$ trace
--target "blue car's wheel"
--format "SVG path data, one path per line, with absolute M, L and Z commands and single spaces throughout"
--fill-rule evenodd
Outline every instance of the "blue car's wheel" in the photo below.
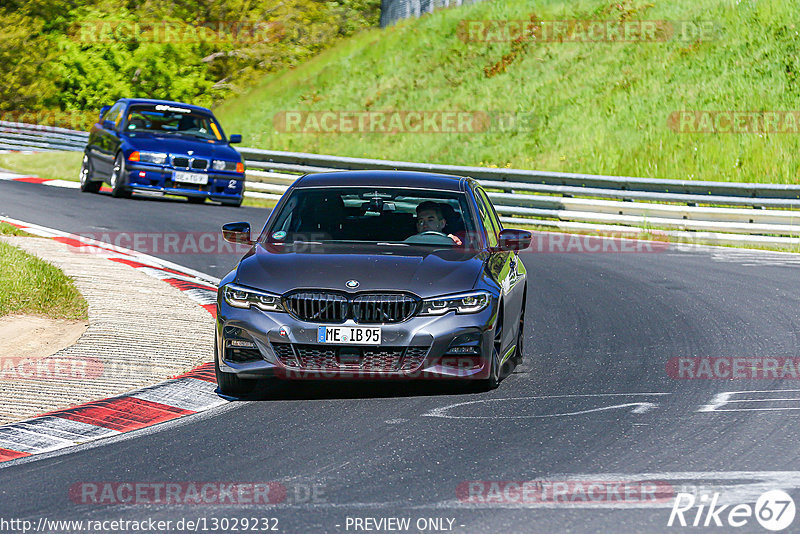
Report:
M 121 152 L 116 156 L 110 182 L 112 190 L 111 194 L 113 197 L 120 198 L 131 197 L 131 192 L 127 186 L 125 176 L 125 160 Z
M 221 204 L 225 206 L 240 207 L 243 201 L 243 197 L 239 197 L 239 198 L 232 200 L 220 200 Z
M 100 189 L 102 183 L 97 181 L 92 180 L 94 173 L 92 164 L 87 154 L 84 154 L 80 172 L 80 188 L 82 192 L 97 193 Z

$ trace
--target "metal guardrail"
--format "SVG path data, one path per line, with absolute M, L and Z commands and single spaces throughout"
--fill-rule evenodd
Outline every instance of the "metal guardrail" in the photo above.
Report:
M 397 170 L 442 173 L 475 178 L 486 188 L 504 222 L 532 224 L 568 230 L 588 230 L 592 228 L 622 234 L 653 233 L 652 227 L 666 229 L 663 233 L 674 237 L 722 243 L 800 244 L 800 239 L 786 236 L 800 236 L 800 210 L 800 189 L 800 185 L 671 180 L 433 164 L 369 159 L 256 149 L 243 147 L 238 149 L 244 158 L 248 169 L 247 196 L 276 200 L 301 173 L 351 170 Z M 0 150 L 82 150 L 89 135 L 84 132 L 0 121 Z

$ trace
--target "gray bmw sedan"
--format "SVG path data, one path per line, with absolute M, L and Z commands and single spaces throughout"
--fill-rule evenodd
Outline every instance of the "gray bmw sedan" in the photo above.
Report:
M 216 376 L 221 392 L 233 395 L 248 393 L 260 378 L 299 379 L 378 379 L 383 378 L 458 379 L 485 389 L 494 389 L 522 358 L 523 332 L 527 285 L 526 270 L 517 253 L 531 244 L 529 231 L 504 229 L 485 191 L 471 178 L 424 173 L 385 171 L 356 171 L 305 175 L 289 188 L 271 213 L 259 237 L 253 241 L 248 223 L 230 223 L 223 226 L 225 240 L 251 246 L 234 270 L 222 279 L 218 290 L 215 347 Z

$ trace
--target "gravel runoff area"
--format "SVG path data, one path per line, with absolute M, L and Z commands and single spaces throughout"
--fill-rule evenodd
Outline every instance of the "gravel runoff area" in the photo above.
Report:
M 175 287 L 126 265 L 109 260 L 101 254 L 81 252 L 76 248 L 52 239 L 2 236 L 2 240 L 54 265 L 74 280 L 77 288 L 88 303 L 89 326 L 76 343 L 48 357 L 33 361 L 14 360 L 6 355 L 0 355 L 4 360 L 0 373 L 0 424 L 32 417 L 49 411 L 119 394 L 157 383 L 187 371 L 213 358 L 213 319 L 209 313 Z

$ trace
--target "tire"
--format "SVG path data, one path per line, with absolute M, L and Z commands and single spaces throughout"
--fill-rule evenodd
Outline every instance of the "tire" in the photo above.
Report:
M 240 207 L 243 201 L 243 197 L 239 197 L 238 199 L 232 200 L 220 200 L 220 201 L 223 206 Z
M 203 204 L 205 201 L 205 197 L 187 197 L 188 203 L 193 204 Z
M 519 320 L 517 342 L 514 357 L 515 365 L 519 365 L 523 362 L 524 354 L 524 317 L 526 305 L 525 306 L 526 295 L 527 291 L 523 291 L 523 304 Z
M 244 395 L 251 392 L 255 387 L 257 380 L 251 379 L 243 379 L 232 373 L 225 373 L 220 370 L 218 357 L 219 358 L 216 339 L 215 338 L 214 351 L 215 373 L 220 392 L 226 395 L 235 396 Z
M 79 177 L 80 179 L 80 189 L 82 192 L 93 193 L 99 192 L 102 182 L 93 181 L 94 172 L 92 163 L 87 154 L 84 154 Z
M 501 316 L 496 327 L 492 347 L 492 353 L 490 363 L 490 369 L 488 378 L 476 381 L 475 387 L 477 391 L 487 392 L 497 388 L 501 380 L 500 376 L 501 372 L 500 363 L 501 353 L 501 342 L 503 330 L 502 316 Z
M 118 153 L 115 159 L 114 166 L 111 176 L 110 183 L 112 189 L 111 196 L 117 198 L 129 198 L 132 192 L 128 189 L 125 178 L 125 161 L 122 153 Z

